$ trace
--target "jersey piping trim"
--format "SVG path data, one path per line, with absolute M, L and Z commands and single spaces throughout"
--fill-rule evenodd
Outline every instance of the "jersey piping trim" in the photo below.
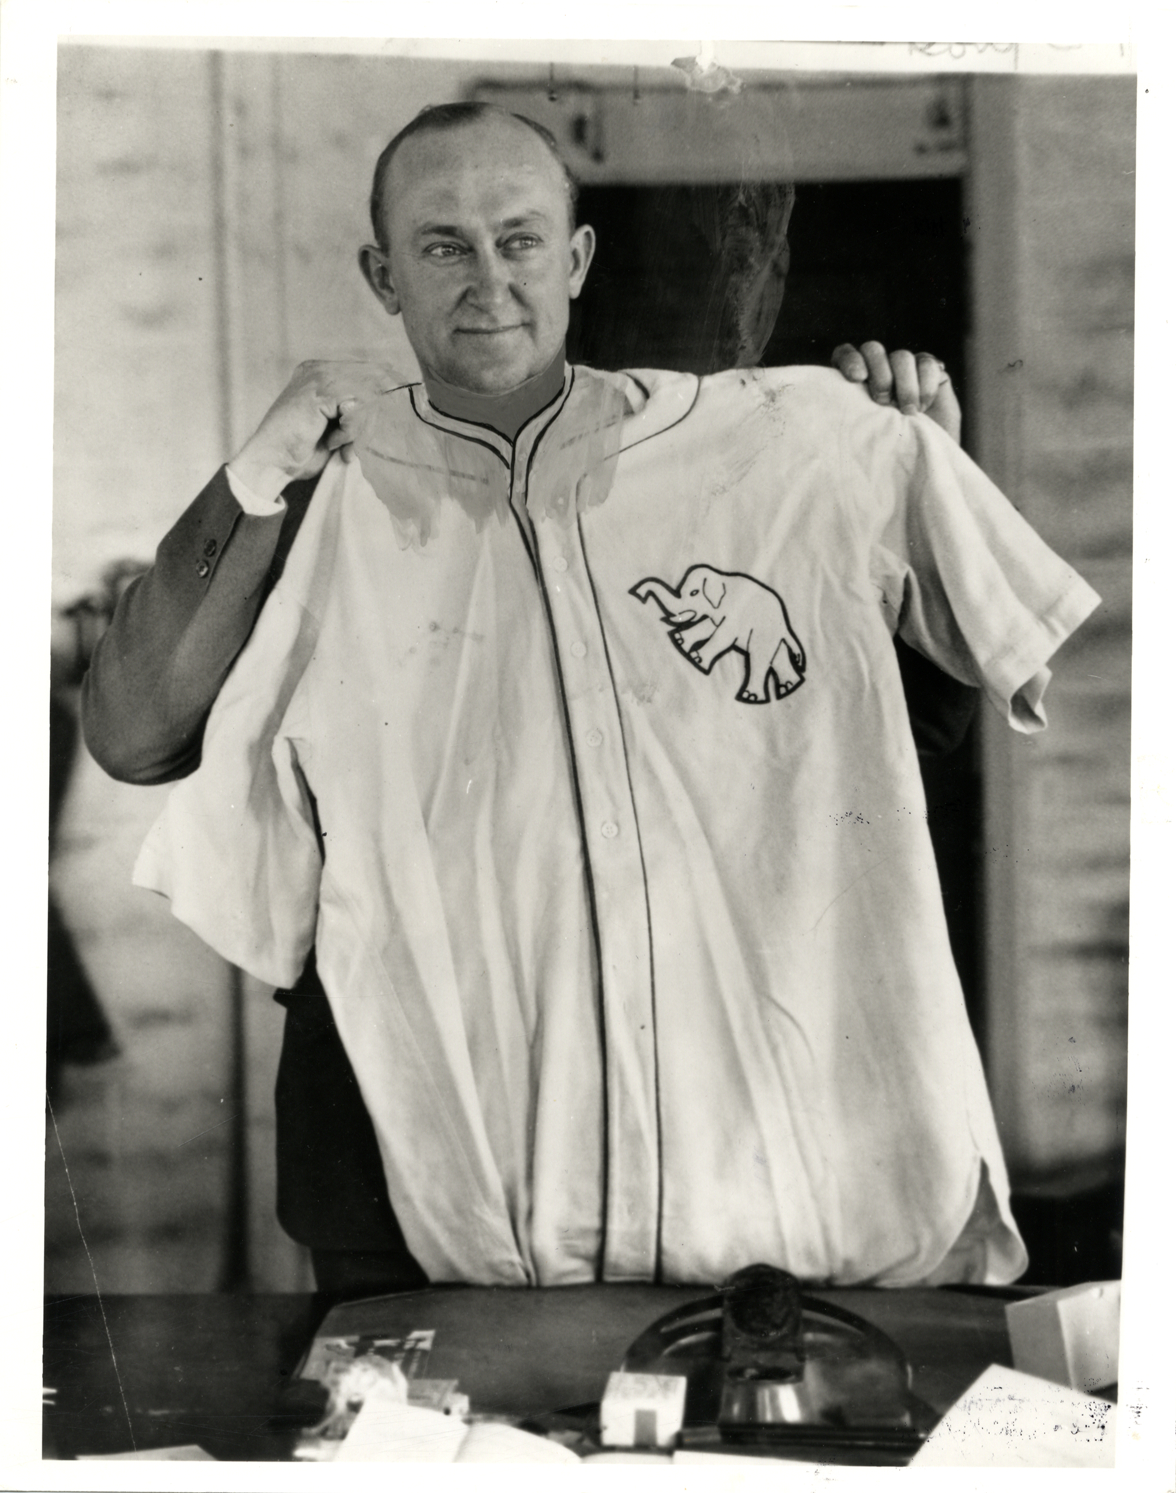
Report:
M 651 397 L 651 392 L 644 382 L 638 378 L 633 373 L 627 372 L 623 375 L 637 386 L 641 391 L 647 402 Z
M 509 505 L 512 514 L 519 529 L 520 538 L 528 557 L 533 571 L 538 579 L 539 574 L 537 557 L 532 548 L 531 541 L 526 531 L 522 517 L 516 508 L 512 499 Z
M 660 428 L 629 442 L 622 441 L 621 451 L 629 451 L 646 442 L 666 433 L 688 418 L 696 406 L 700 397 L 702 379 L 695 374 L 695 387 L 694 396 L 689 407 L 676 418 Z M 642 387 L 637 379 L 632 380 Z M 625 376 L 632 379 L 631 373 Z
M 528 454 L 523 482 L 523 501 L 526 505 L 529 490 L 530 478 L 536 454 L 542 439 L 550 429 L 564 406 L 562 404 L 553 413 L 551 418 L 535 436 Z M 573 369 L 562 394 L 565 403 L 570 396 L 575 382 L 575 370 Z M 514 475 L 514 455 L 512 451 L 511 476 L 511 484 L 513 489 Z
M 511 449 L 510 463 L 496 445 L 488 445 L 504 464 L 511 468 L 513 481 L 514 452 L 519 440 L 531 426 L 569 394 L 574 380 L 574 370 L 568 368 L 563 384 L 548 401 L 531 415 L 511 440 L 487 422 L 472 420 L 450 415 L 434 406 L 429 399 L 427 390 L 422 383 L 400 386 L 411 390 L 410 399 L 414 413 L 423 423 L 476 444 L 487 444 L 469 433 L 466 427 L 483 430 Z M 416 392 L 419 388 L 429 413 L 422 412 L 417 403 Z
M 628 745 L 625 734 L 619 694 L 595 581 L 589 561 L 581 517 L 577 514 L 581 551 L 597 618 L 606 663 L 613 692 L 620 729 L 622 751 L 636 831 L 639 860 L 641 866 L 650 962 L 651 1023 L 652 1027 L 655 1112 L 657 1139 L 657 1190 L 654 1274 L 655 1283 L 661 1279 L 663 1213 L 663 1152 L 660 1077 L 657 1036 L 657 985 L 648 876 L 639 817 L 637 810 Z
M 416 391 L 421 385 L 411 385 L 410 390 L 410 402 L 414 413 L 421 422 L 435 429 L 480 446 L 489 451 L 501 462 L 503 466 L 509 469 L 511 464 L 499 449 L 494 445 L 460 429 L 456 429 L 426 417 L 417 406 Z M 490 431 L 489 425 L 481 427 Z M 466 422 L 472 425 L 476 422 Z
M 535 423 L 548 411 L 552 410 L 552 416 L 535 437 L 534 446 L 538 443 L 559 413 L 570 394 L 575 381 L 575 369 L 567 368 L 563 385 L 549 401 L 532 415 L 517 434 L 511 447 L 517 445 L 518 439 L 526 433 L 529 426 Z
M 601 1047 L 602 1121 L 602 1227 L 596 1267 L 598 1278 L 602 1278 L 608 1249 L 608 1208 L 610 1173 L 610 1140 L 609 1131 L 607 1025 L 604 997 L 603 958 L 595 887 L 590 858 L 587 852 L 588 838 L 566 688 L 557 644 L 554 617 L 545 581 L 537 561 L 533 558 L 537 583 L 544 607 L 560 699 L 568 752 L 571 762 L 575 806 L 583 850 L 583 864 L 589 904 L 591 929 L 596 962 L 596 990 Z M 533 521 L 528 513 L 526 522 L 531 531 L 529 544 L 522 517 L 514 510 L 528 548 L 535 557 L 538 553 L 538 543 Z

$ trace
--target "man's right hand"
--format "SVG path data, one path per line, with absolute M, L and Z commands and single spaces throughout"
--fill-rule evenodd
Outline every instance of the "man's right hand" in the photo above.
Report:
M 876 403 L 897 405 L 904 414 L 925 413 L 959 445 L 962 419 L 960 406 L 945 366 L 935 355 L 928 353 L 913 354 L 906 350 L 888 352 L 880 342 L 868 341 L 857 347 L 849 343 L 838 345 L 831 360 L 846 379 L 865 385 Z
M 276 496 L 289 482 L 321 473 L 332 453 L 338 451 L 349 461 L 353 434 L 349 423 L 362 406 L 406 381 L 389 364 L 361 361 L 311 361 L 300 363 L 290 381 L 231 464 L 233 474 L 258 496 Z

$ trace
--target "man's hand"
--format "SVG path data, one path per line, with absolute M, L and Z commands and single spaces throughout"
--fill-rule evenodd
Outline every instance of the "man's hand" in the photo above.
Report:
M 290 481 L 319 474 L 335 450 L 349 461 L 353 436 L 349 423 L 360 408 L 404 381 L 388 364 L 357 361 L 307 361 L 299 365 L 290 381 L 231 464 L 234 475 L 259 496 L 275 494 Z
M 869 341 L 857 348 L 848 343 L 840 345 L 833 353 L 833 365 L 850 381 L 865 384 L 871 396 L 879 403 L 896 405 L 904 414 L 925 413 L 938 424 L 958 443 L 962 424 L 961 410 L 950 377 L 941 361 L 929 353 L 913 354 L 905 349 L 889 353 L 878 341 Z

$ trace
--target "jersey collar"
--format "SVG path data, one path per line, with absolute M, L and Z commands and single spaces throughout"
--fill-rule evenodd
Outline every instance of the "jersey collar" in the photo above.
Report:
M 574 369 L 565 363 L 562 385 L 553 397 L 522 426 L 512 442 L 486 422 L 464 419 L 444 413 L 433 404 L 423 383 L 413 384 L 408 392 L 415 413 L 423 422 L 452 435 L 492 448 L 508 469 L 521 446 L 530 447 L 562 409 L 567 400 L 576 374 L 603 379 L 620 385 L 627 406 L 620 449 L 625 449 L 659 434 L 686 418 L 698 399 L 702 383 L 697 375 L 659 370 L 638 370 L 615 373 L 585 368 Z
M 433 403 L 423 382 L 412 386 L 410 397 L 415 414 L 424 422 L 453 435 L 490 446 L 508 467 L 519 444 L 534 438 L 555 416 L 565 403 L 573 381 L 572 370 L 565 362 L 562 381 L 551 398 L 521 426 L 512 442 L 491 425 L 483 421 L 462 418 L 445 413 Z

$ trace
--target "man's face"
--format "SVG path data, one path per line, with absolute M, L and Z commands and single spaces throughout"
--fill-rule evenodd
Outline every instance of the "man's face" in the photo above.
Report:
M 545 369 L 557 354 L 566 336 L 570 299 L 578 296 L 591 258 L 594 240 L 590 227 L 571 232 L 562 171 L 541 139 L 516 120 L 490 118 L 440 132 L 425 131 L 406 140 L 392 160 L 386 198 L 388 254 L 369 247 L 360 254 L 365 277 L 389 312 L 404 316 L 405 330 L 423 371 L 456 386 L 479 392 L 506 392 Z

